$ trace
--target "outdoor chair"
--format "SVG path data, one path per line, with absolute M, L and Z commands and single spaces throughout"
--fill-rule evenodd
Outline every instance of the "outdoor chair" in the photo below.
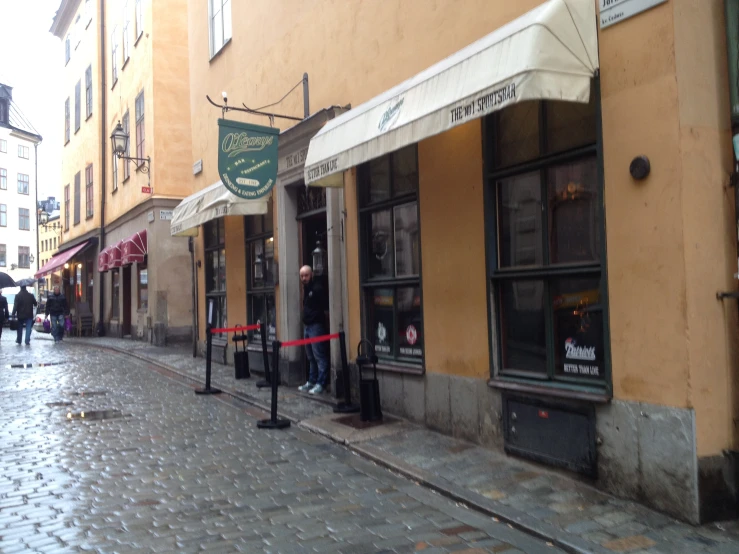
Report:
M 87 302 L 80 302 L 77 306 L 75 318 L 73 316 L 73 328 L 72 332 L 78 336 L 93 336 L 94 324 L 94 317 Z

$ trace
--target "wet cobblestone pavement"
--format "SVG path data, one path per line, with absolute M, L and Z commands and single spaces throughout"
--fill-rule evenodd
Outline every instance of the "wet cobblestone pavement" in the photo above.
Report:
M 57 344 L 35 334 L 30 347 L 16 345 L 7 330 L 0 343 L 0 541 L 0 552 L 346 552 L 460 552 L 553 553 L 562 551 L 496 520 L 466 508 L 358 456 L 342 446 L 295 426 L 285 431 L 257 430 L 254 419 L 267 417 L 260 409 L 229 397 L 195 396 L 192 385 L 145 361 L 79 342 L 67 341 Z M 90 415 L 113 416 L 97 420 Z

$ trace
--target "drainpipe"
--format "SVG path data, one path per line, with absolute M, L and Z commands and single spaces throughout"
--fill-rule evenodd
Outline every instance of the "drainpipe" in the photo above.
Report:
M 198 328 L 197 324 L 198 314 L 198 301 L 197 303 L 198 290 L 197 271 L 195 261 L 195 246 L 193 237 L 188 237 L 188 246 L 191 258 L 192 278 L 192 312 L 193 316 L 192 321 L 192 334 L 193 358 L 197 357 L 198 337 Z
M 38 141 L 34 145 L 35 176 L 35 206 L 34 210 L 36 218 L 36 255 L 37 273 L 40 268 L 40 248 L 39 225 L 38 198 Z
M 100 43 L 101 101 L 101 158 L 100 165 L 101 169 L 100 188 L 100 226 L 99 253 L 105 246 L 105 223 L 106 175 L 107 145 L 106 129 L 107 111 L 107 99 L 106 60 L 105 39 L 106 35 L 105 26 L 105 0 L 100 0 Z M 103 276 L 99 274 L 99 314 L 97 328 L 97 332 L 98 336 L 103 336 L 105 332 L 104 315 L 104 281 Z

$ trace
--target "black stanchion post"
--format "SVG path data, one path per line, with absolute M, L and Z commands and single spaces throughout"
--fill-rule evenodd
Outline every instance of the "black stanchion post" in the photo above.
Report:
M 268 326 L 260 323 L 260 329 L 264 369 L 264 379 L 257 382 L 256 385 L 258 388 L 262 388 L 270 386 L 271 380 L 271 376 L 268 351 L 267 348 L 267 330 Z M 274 351 L 274 342 L 273 344 L 273 353 Z
M 277 414 L 278 391 L 279 381 L 279 352 L 281 345 L 281 341 L 273 341 L 272 367 L 271 382 L 271 419 L 260 420 L 256 423 L 258 428 L 275 429 L 283 429 L 290 426 L 290 421 L 286 419 L 278 419 Z
M 344 392 L 344 401 L 337 404 L 333 409 L 334 413 L 355 413 L 360 411 L 360 407 L 351 401 L 351 389 L 350 376 L 345 340 L 345 335 L 342 330 L 339 334 L 339 340 L 341 357 Z
M 206 375 L 205 388 L 195 390 L 195 394 L 217 394 L 223 392 L 219 389 L 211 388 L 211 368 L 212 346 L 212 336 L 211 327 L 209 324 L 206 328 Z

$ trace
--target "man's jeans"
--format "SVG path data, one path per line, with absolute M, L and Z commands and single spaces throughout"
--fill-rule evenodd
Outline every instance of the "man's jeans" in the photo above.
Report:
M 19 319 L 18 321 L 17 338 L 16 342 L 21 343 L 23 336 L 23 331 L 25 327 L 25 343 L 30 345 L 30 340 L 33 322 L 33 318 L 29 318 L 27 319 Z
M 64 314 L 60 315 L 50 315 L 51 330 L 51 334 L 55 341 L 62 340 L 64 333 Z
M 309 382 L 325 387 L 327 381 L 330 355 L 328 341 L 323 341 L 317 343 L 307 344 L 305 347 L 309 365 Z M 317 323 L 304 326 L 304 338 L 313 338 L 327 334 L 323 324 Z

